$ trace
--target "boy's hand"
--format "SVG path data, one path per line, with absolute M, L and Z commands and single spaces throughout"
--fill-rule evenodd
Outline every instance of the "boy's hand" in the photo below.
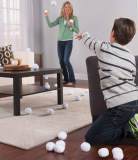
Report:
M 47 10 L 48 12 L 46 14 L 45 11 L 46 9 L 44 9 L 44 16 L 48 16 L 49 14 L 49 11 Z
M 77 35 L 74 35 L 77 37 L 75 39 L 81 40 L 82 38 L 82 34 L 86 31 L 82 32 L 81 34 Z

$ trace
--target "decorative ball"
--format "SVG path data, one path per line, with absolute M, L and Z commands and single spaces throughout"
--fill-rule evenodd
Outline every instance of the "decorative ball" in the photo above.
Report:
M 65 104 L 62 104 L 62 106 L 64 109 L 68 108 L 68 104 L 67 103 L 63 103 Z
M 85 89 L 85 93 L 88 93 L 89 90 L 87 89 Z
M 71 19 L 68 21 L 73 23 L 73 20 Z
M 116 147 L 112 149 L 112 154 L 116 153 L 117 152 L 122 152 L 123 154 L 123 150 L 121 148 L 117 147 Z
M 54 110 L 52 109 L 48 109 L 47 112 L 47 114 L 52 115 L 54 112 Z
M 81 95 L 84 96 L 87 94 L 84 92 L 82 92 Z
M 68 94 L 71 95 L 73 94 L 73 91 L 69 91 Z
M 62 140 L 65 140 L 67 138 L 67 134 L 65 132 L 61 132 L 58 134 L 58 138 Z
M 18 61 L 14 60 L 12 61 L 12 65 L 16 65 L 14 66 L 18 65 Z
M 26 108 L 25 111 L 25 113 L 29 115 L 30 114 L 32 113 L 32 109 L 30 108 Z
M 51 142 L 48 142 L 46 145 L 46 150 L 51 151 L 53 151 L 55 146 L 55 143 Z
M 57 153 L 63 153 L 65 149 L 65 146 L 60 144 L 58 144 L 54 146 L 54 151 Z
M 45 79 L 48 79 L 47 75 L 46 77 L 45 75 Z
M 49 12 L 45 9 L 44 13 L 48 13 Z
M 76 100 L 79 101 L 81 100 L 81 97 L 80 96 L 76 96 Z
M 57 84 L 53 84 L 55 85 L 53 86 L 57 88 Z
M 51 3 L 52 6 L 56 6 L 57 4 L 58 3 L 54 0 L 52 0 Z
M 98 150 L 98 153 L 100 157 L 107 157 L 109 154 L 109 150 L 106 148 L 102 148 Z
M 122 160 L 124 158 L 124 154 L 121 152 L 115 152 L 113 155 L 114 160 Z
M 64 146 L 65 148 L 65 142 L 62 140 L 58 140 L 56 143 L 57 146 L 59 144 Z
M 91 147 L 89 143 L 85 142 L 83 142 L 80 147 L 82 151 L 87 152 L 89 151 Z
M 39 68 L 38 64 L 34 63 L 36 64 L 33 64 L 32 68 L 35 70 L 38 70 Z
M 45 88 L 48 89 L 50 89 L 50 85 L 49 84 L 45 84 Z

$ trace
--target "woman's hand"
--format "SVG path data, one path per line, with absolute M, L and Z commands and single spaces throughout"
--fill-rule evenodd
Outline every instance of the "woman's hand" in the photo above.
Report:
M 82 34 L 86 31 L 82 32 L 81 34 L 77 35 L 74 35 L 77 37 L 75 39 L 81 40 L 82 38 Z
M 49 14 L 49 11 L 46 9 L 45 9 L 44 10 L 44 16 L 48 16 Z M 46 14 L 45 11 L 46 10 L 48 11 Z
M 72 22 L 68 22 L 68 26 L 71 27 L 72 27 L 73 23 Z

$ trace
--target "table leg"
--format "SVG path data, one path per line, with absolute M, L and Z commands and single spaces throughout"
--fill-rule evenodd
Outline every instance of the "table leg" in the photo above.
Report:
M 41 75 L 40 78 L 40 86 L 43 86 L 43 75 Z
M 16 116 L 20 115 L 20 95 L 21 85 L 20 81 L 21 83 L 20 78 L 13 78 L 13 97 L 14 95 L 13 100 L 13 105 L 14 109 L 13 107 L 14 111 L 14 115 Z
M 20 78 L 20 90 L 22 86 L 22 78 Z M 20 95 L 20 99 L 24 98 L 22 96 L 22 95 Z
M 62 73 L 57 73 L 57 85 L 59 89 L 57 91 L 58 104 L 63 104 L 63 84 Z

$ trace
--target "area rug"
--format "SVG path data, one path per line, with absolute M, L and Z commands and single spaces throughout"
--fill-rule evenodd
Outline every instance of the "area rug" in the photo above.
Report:
M 62 105 L 57 105 L 57 91 L 52 92 L 46 92 L 33 95 L 26 96 L 21 99 L 21 116 L 13 116 L 13 97 L 0 98 L 0 142 L 6 144 L 23 149 L 27 150 L 35 147 L 45 143 L 51 140 L 56 138 L 59 132 L 64 131 L 68 133 L 72 132 L 78 129 L 88 125 L 92 123 L 92 118 L 90 112 L 89 97 L 89 93 L 82 97 L 81 92 L 84 92 L 84 89 L 78 88 L 72 88 L 64 87 L 63 92 L 64 99 L 64 103 L 68 103 L 68 108 L 63 110 Z M 32 114 L 28 115 L 25 114 L 25 108 L 32 108 Z M 47 115 L 47 109 L 50 108 L 54 110 L 54 115 Z M 81 96 L 81 100 L 76 102 L 75 98 L 78 94 Z M 68 93 L 70 90 L 73 91 L 73 95 L 69 95 Z

